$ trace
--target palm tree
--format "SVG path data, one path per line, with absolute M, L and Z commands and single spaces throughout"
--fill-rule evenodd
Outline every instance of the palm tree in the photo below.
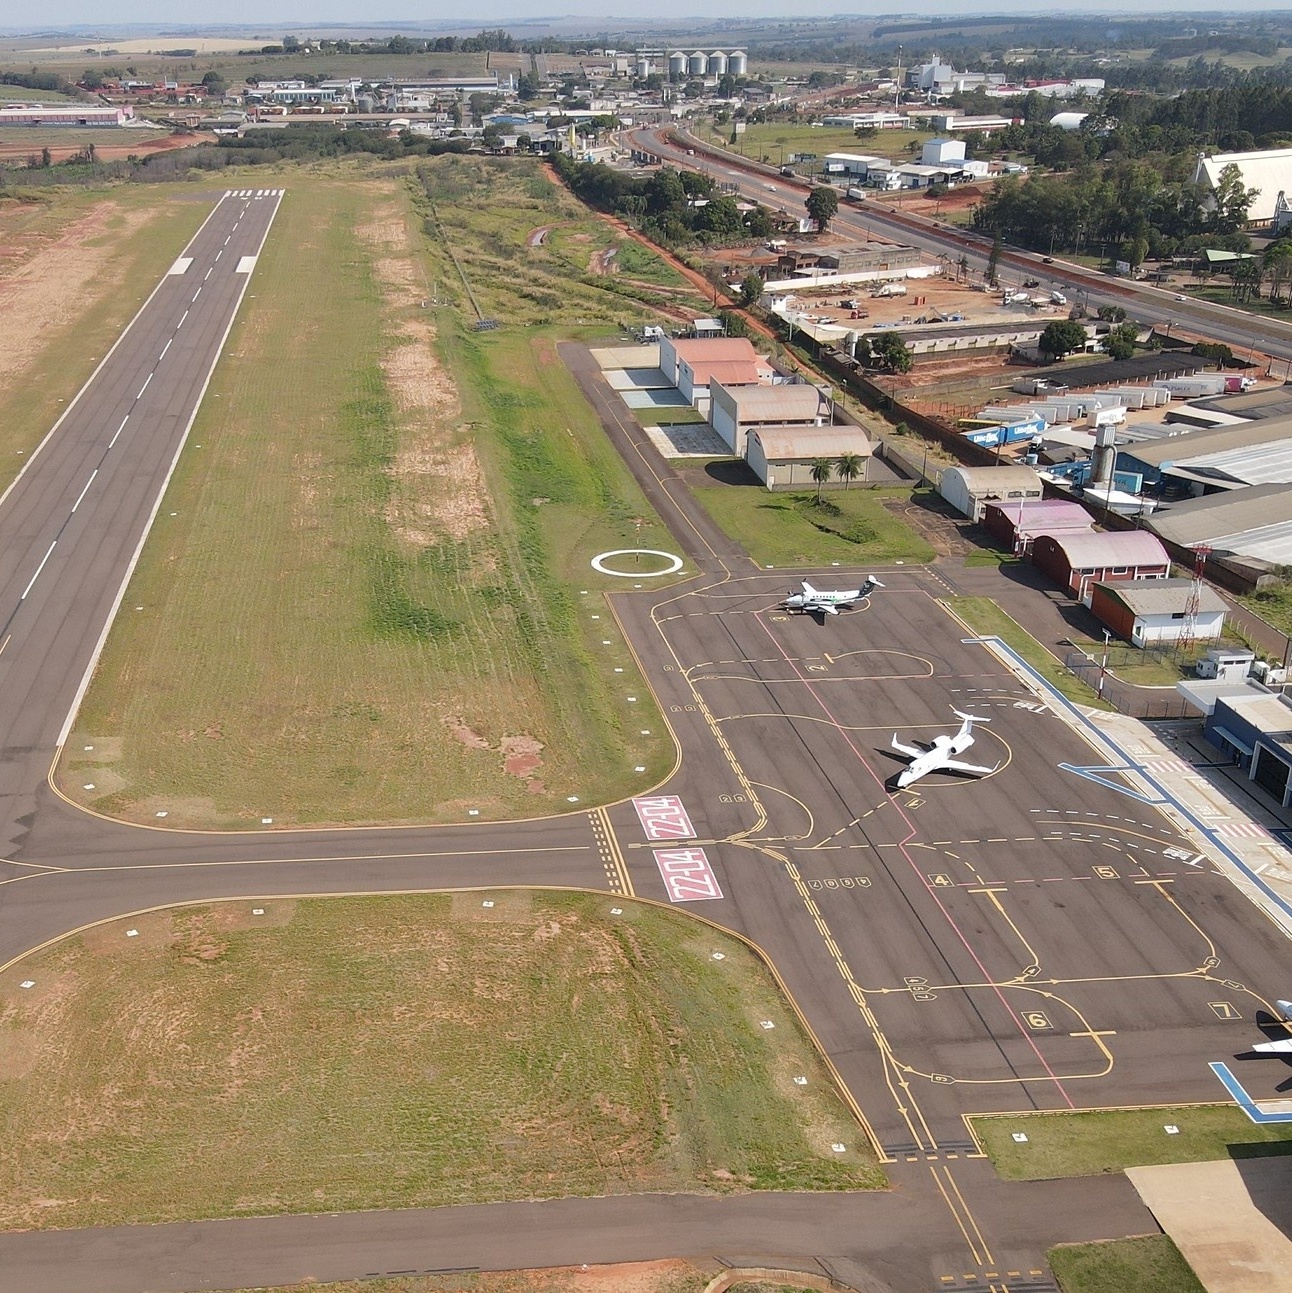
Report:
M 845 491 L 849 488 L 852 480 L 858 478 L 863 472 L 863 460 L 859 454 L 852 452 L 844 452 L 837 458 L 835 465 L 835 470 L 839 478 L 845 482 Z
M 818 457 L 812 463 L 810 471 L 811 477 L 817 487 L 816 500 L 817 505 L 820 505 L 823 486 L 829 481 L 833 473 L 834 465 L 828 458 Z

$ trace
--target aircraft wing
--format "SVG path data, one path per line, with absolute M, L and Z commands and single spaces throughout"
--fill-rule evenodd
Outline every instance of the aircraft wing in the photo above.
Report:
M 1256 1052 L 1265 1053 L 1292 1053 L 1292 1036 L 1290 1038 L 1256 1044 L 1251 1049 Z
M 898 741 L 896 733 L 894 733 L 892 740 L 892 749 L 906 755 L 912 759 L 919 757 L 926 752 L 921 749 L 903 744 Z
M 815 608 L 827 614 L 834 615 L 839 615 L 839 610 L 837 605 L 832 603 L 815 603 Z
M 999 764 L 992 767 L 986 767 L 962 762 L 955 760 L 948 760 L 939 766 L 943 769 L 986 775 L 993 773 L 999 769 Z

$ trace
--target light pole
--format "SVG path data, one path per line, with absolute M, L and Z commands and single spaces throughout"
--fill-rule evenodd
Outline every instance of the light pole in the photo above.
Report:
M 1097 696 L 1102 701 L 1108 661 L 1109 647 L 1111 635 L 1110 631 L 1106 627 L 1103 631 L 1104 645 L 1097 685 Z

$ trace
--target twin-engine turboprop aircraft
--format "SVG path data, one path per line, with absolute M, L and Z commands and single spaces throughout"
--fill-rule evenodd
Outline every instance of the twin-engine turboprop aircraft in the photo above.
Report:
M 955 757 L 970 747 L 974 742 L 972 727 L 975 722 L 988 723 L 989 719 L 952 710 L 963 722 L 956 734 L 939 734 L 927 749 L 901 744 L 894 732 L 892 740 L 892 749 L 911 758 L 911 763 L 897 776 L 896 787 L 904 788 L 924 776 L 935 771 L 945 770 L 985 775 L 995 772 L 1001 766 L 987 767 L 960 762 Z
M 793 613 L 817 613 L 837 615 L 841 609 L 849 608 L 857 602 L 866 599 L 874 589 L 885 586 L 873 576 L 867 576 L 863 586 L 852 590 L 817 590 L 806 580 L 801 581 L 800 591 L 790 593 L 781 605 L 783 609 Z

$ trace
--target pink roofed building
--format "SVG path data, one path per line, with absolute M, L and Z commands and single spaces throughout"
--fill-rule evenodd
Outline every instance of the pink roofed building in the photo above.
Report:
M 984 527 L 993 538 L 1019 555 L 1029 552 L 1036 537 L 1042 534 L 1086 533 L 1094 529 L 1094 517 L 1080 504 L 1059 499 L 994 500 L 985 504 L 982 520 Z

